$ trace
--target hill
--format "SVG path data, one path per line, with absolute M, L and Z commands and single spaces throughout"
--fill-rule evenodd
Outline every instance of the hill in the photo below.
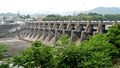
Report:
M 0 13 L 0 16 L 17 16 L 17 14 L 8 12 L 9 13 Z
M 97 7 L 97 8 L 87 11 L 84 12 L 86 13 L 93 12 L 101 14 L 120 14 L 120 8 L 118 7 Z

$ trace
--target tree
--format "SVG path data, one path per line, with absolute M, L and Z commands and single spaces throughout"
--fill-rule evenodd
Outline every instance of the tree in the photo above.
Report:
M 21 55 L 17 56 L 14 57 L 12 61 L 14 65 L 17 65 L 22 66 L 26 68 L 32 68 L 36 67 L 45 68 L 49 67 L 49 63 L 50 59 L 52 56 L 51 52 L 50 54 L 51 48 L 43 44 L 38 41 L 36 41 L 32 43 L 32 47 L 31 47 L 24 51 L 23 52 Z
M 120 24 L 117 24 L 109 28 L 108 33 L 107 31 L 107 36 L 109 40 L 109 42 L 116 46 L 118 48 L 120 48 Z
M 118 50 L 115 46 L 108 42 L 108 40 L 106 36 L 101 34 L 98 34 L 92 37 L 88 40 L 87 40 L 82 43 L 80 48 L 81 52 L 81 56 L 83 60 L 82 59 L 81 66 L 83 68 L 108 68 L 112 66 L 112 56 L 113 58 L 115 54 L 118 54 Z
M 27 18 L 31 18 L 29 14 L 25 17 Z
M 68 35 L 64 35 L 60 37 L 56 44 L 56 47 L 54 49 L 52 55 L 53 53 L 53 56 L 51 60 L 52 64 L 51 62 L 52 68 L 76 68 L 79 63 L 78 59 L 79 60 L 81 60 L 79 54 L 80 56 L 79 52 L 80 53 L 77 46 L 76 47 L 75 43 L 70 42 L 70 39 L 66 36 Z
M 69 43 L 70 42 L 67 38 L 66 36 L 61 37 L 59 40 L 59 42 L 54 50 L 52 54 L 53 54 L 53 56 L 51 60 L 52 64 L 50 65 L 54 65 L 51 67 L 56 68 L 107 68 L 112 66 L 112 58 L 117 52 L 118 54 L 118 51 L 116 47 L 107 41 L 108 40 L 106 36 L 101 34 L 98 34 L 94 36 L 89 38 L 89 40 L 85 40 L 85 41 L 81 43 L 81 45 L 79 46 L 75 44 Z
M 114 55 L 113 60 L 114 58 L 114 63 L 116 63 L 120 61 L 117 59 L 120 59 L 120 24 L 115 24 L 117 25 L 112 25 L 114 26 L 110 27 L 106 35 L 108 39 L 109 42 L 115 46 L 116 46 L 119 51 L 119 53 L 117 54 L 112 54 Z
M 90 12 L 90 13 L 87 14 L 90 16 L 97 16 L 99 14 L 95 13 Z
M 36 67 L 45 68 L 108 68 L 112 66 L 112 62 L 115 55 L 120 53 L 119 52 L 118 49 L 114 45 L 110 43 L 106 35 L 100 34 L 98 34 L 91 37 L 87 40 L 83 41 L 80 46 L 76 45 L 76 44 L 71 42 L 69 38 L 65 35 L 59 38 L 60 39 L 56 42 L 55 46 L 50 46 L 50 47 L 43 44 L 38 41 L 32 43 L 32 47 L 31 47 L 26 50 L 19 56 L 14 57 L 12 61 L 13 63 L 13 64 L 22 66 L 26 68 L 32 68 Z

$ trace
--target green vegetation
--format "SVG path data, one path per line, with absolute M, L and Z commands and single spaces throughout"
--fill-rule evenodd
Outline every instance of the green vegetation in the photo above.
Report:
M 4 44 L 0 43 L 0 61 L 3 61 L 4 58 L 6 58 L 5 54 L 7 50 L 7 46 Z M 0 68 L 9 68 L 9 65 L 4 63 L 2 63 L 1 65 L 0 63 Z
M 119 60 L 120 56 L 120 24 L 117 24 L 113 26 L 109 28 L 109 29 L 106 35 L 108 37 L 108 41 L 115 46 L 116 46 L 119 51 L 119 53 L 117 54 L 112 54 L 115 56 L 113 57 L 114 63 L 120 62 Z
M 113 44 L 118 48 L 120 48 L 120 24 L 117 24 L 109 28 L 107 35 L 109 39 L 109 42 Z
M 81 53 L 83 56 L 84 60 L 82 61 L 83 65 L 84 68 L 106 68 L 112 66 L 112 57 L 114 57 L 114 55 L 119 53 L 117 48 L 115 46 L 108 42 L 108 41 L 107 37 L 101 34 L 97 34 L 99 35 L 96 35 L 91 38 L 89 39 L 91 40 L 87 40 L 82 43 L 80 48 L 81 48 L 82 53 Z
M 118 53 L 118 49 L 110 43 L 107 41 L 107 37 L 101 34 L 97 34 L 99 35 L 96 35 L 90 38 L 90 40 L 85 40 L 87 41 L 81 42 L 83 43 L 79 46 L 76 45 L 71 43 L 70 45 L 70 43 L 66 44 L 67 43 L 61 43 L 63 44 L 60 43 L 61 46 L 57 46 L 55 49 L 55 52 L 52 54 L 53 56 L 52 60 L 53 64 L 52 62 L 53 66 L 51 67 L 58 68 L 104 68 L 111 67 L 113 65 L 112 62 L 112 57 L 114 57 L 113 53 L 114 54 L 117 54 Z M 66 42 L 64 41 L 69 39 L 65 39 L 65 36 L 64 39 L 60 39 L 59 42 L 60 40 Z
M 9 64 L 4 63 L 0 65 L 0 68 L 9 68 Z
M 105 20 L 114 21 L 120 20 L 120 14 L 106 14 L 104 15 L 95 13 L 91 13 L 85 14 L 81 13 L 75 16 L 70 15 L 66 16 L 56 15 L 54 14 L 48 15 L 42 20 L 47 21 L 79 21 L 84 20 L 84 21 L 88 20 L 91 21 L 91 20 L 96 21 L 101 21 Z
M 4 57 L 5 59 L 5 53 L 7 50 L 7 48 L 5 44 L 0 43 L 0 59 L 1 61 Z
M 32 47 L 27 49 L 27 50 L 24 51 L 21 55 L 14 57 L 13 61 L 12 59 L 14 65 L 18 65 L 22 66 L 26 68 L 32 68 L 36 67 L 45 68 L 49 67 L 49 63 L 50 59 L 52 56 L 51 52 L 50 54 L 51 48 L 43 44 L 38 41 L 32 43 Z

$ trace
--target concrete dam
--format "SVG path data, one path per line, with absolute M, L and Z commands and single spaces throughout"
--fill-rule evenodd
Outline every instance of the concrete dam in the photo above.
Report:
M 4 25 L 0 25 L 0 38 L 6 36 L 4 35 L 8 35 L 9 34 L 9 30 L 13 29 L 11 28 L 15 28 L 21 25 L 17 24 L 2 24 Z
M 27 21 L 25 25 L 24 24 L 24 29 L 19 32 L 21 34 L 19 34 L 21 39 L 31 41 L 40 40 L 42 42 L 47 43 L 51 43 L 56 42 L 61 35 L 67 35 L 70 39 L 71 41 L 76 42 L 80 42 L 84 40 L 89 36 L 99 33 L 106 33 L 108 29 L 109 26 L 114 25 L 117 23 L 118 23 L 120 22 L 108 21 Z

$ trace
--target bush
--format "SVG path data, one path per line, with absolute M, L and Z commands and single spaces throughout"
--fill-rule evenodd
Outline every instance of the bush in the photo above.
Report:
M 5 54 L 7 50 L 7 48 L 5 44 L 0 43 L 0 59 L 1 61 L 4 57 L 5 59 Z
M 7 50 L 7 46 L 4 44 L 0 43 L 0 60 L 2 60 L 6 57 L 5 54 Z M 9 68 L 9 65 L 7 64 L 1 63 L 0 66 L 0 68 Z
M 9 68 L 9 64 L 2 64 L 1 63 L 0 68 Z
M 112 58 L 116 53 L 117 55 L 118 51 L 116 47 L 110 43 L 109 44 L 108 40 L 106 36 L 101 34 L 98 34 L 94 36 L 89 38 L 89 40 L 86 40 L 80 44 L 82 45 L 80 46 L 75 45 L 77 44 L 71 43 L 70 44 L 70 40 L 66 37 L 68 36 L 62 36 L 58 41 L 56 45 L 56 46 L 53 51 L 54 51 L 53 56 L 51 60 L 53 66 L 51 67 L 58 68 L 102 68 L 111 67 L 112 65 Z
M 86 40 L 80 44 L 82 45 L 80 46 L 78 46 L 74 44 L 70 43 L 67 42 L 71 42 L 66 40 L 68 40 L 66 36 L 64 36 L 64 39 L 59 38 L 61 39 L 58 41 L 62 43 L 58 43 L 63 46 L 62 47 L 54 48 L 56 49 L 52 60 L 53 60 L 54 63 L 52 64 L 54 65 L 53 68 L 55 65 L 55 68 L 102 68 L 111 67 L 112 65 L 112 56 L 117 53 L 118 53 L 118 51 L 115 46 L 114 46 L 110 43 L 106 40 L 108 40 L 106 36 L 101 34 L 98 34 L 92 37 L 88 40 Z M 56 53 L 58 54 L 55 54 Z
M 108 42 L 108 41 L 107 37 L 101 34 L 98 34 L 94 36 L 88 40 L 87 40 L 82 43 L 80 48 L 81 52 L 81 57 L 83 58 L 82 62 L 81 67 L 86 68 L 107 68 L 112 66 L 112 58 L 113 54 L 117 54 L 118 52 L 117 48 L 115 46 Z
M 69 46 L 67 48 L 63 49 L 62 49 L 60 58 L 59 59 L 59 63 L 57 64 L 57 68 L 78 68 L 78 66 L 81 62 L 82 58 L 81 60 L 81 54 L 79 53 L 81 53 L 79 49 L 78 50 L 77 46 L 73 45 Z
M 120 49 L 120 24 L 117 24 L 109 28 L 108 33 L 107 31 L 107 36 L 109 40 L 109 42 L 116 46 L 116 47 Z
M 53 53 L 53 56 L 51 60 L 51 65 L 53 65 L 52 68 L 76 68 L 79 63 L 80 60 L 81 62 L 80 56 L 80 52 L 78 51 L 80 51 L 78 47 L 77 47 L 75 43 L 69 41 L 71 40 L 65 35 L 64 35 L 60 37 L 56 44 L 56 47 L 54 49 L 52 55 Z
M 61 35 L 55 45 L 55 46 L 59 47 L 58 46 L 62 47 L 71 46 L 69 45 L 73 44 L 70 40 L 67 35 L 62 35 L 62 37 Z
M 120 60 L 120 24 L 117 24 L 113 26 L 109 28 L 109 29 L 106 35 L 110 43 L 117 47 L 117 48 L 119 51 L 119 53 L 117 54 L 113 54 L 113 60 L 114 64 L 119 63 L 120 62 L 119 58 Z
M 71 42 L 69 38 L 66 36 L 62 36 L 57 42 L 55 46 L 56 47 L 49 47 L 43 44 L 38 41 L 32 43 L 32 47 L 31 47 L 26 50 L 19 56 L 14 57 L 13 60 L 13 64 L 22 66 L 26 68 L 32 68 L 36 67 L 45 68 L 107 68 L 112 66 L 112 59 L 114 56 L 115 55 L 119 53 L 117 48 L 109 42 L 107 37 L 105 36 L 107 35 L 98 34 L 97 35 L 90 37 L 89 40 L 84 40 L 86 41 L 82 42 L 80 46 L 76 45 L 76 44 Z
M 32 47 L 31 47 L 26 50 L 19 56 L 14 57 L 12 61 L 14 65 L 18 65 L 22 66 L 26 68 L 32 68 L 36 67 L 45 68 L 49 67 L 49 63 L 50 59 L 52 56 L 51 52 L 50 54 L 51 48 L 45 45 L 44 45 L 38 41 L 36 41 L 32 43 Z

